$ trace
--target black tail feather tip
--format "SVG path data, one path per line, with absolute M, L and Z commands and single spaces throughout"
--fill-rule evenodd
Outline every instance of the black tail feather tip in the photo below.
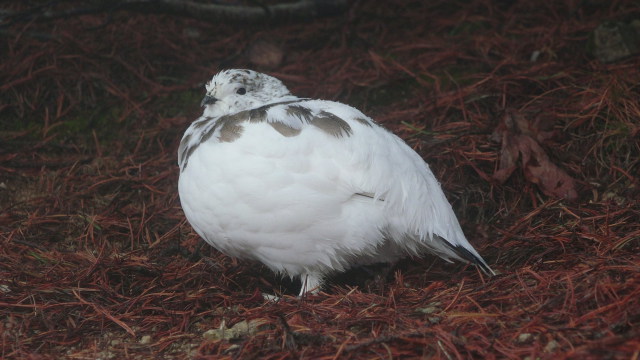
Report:
M 490 275 L 497 275 L 486 263 L 483 259 L 470 252 L 469 250 L 459 245 L 453 245 L 446 241 L 443 242 L 459 256 L 464 259 L 469 261 L 479 267 L 485 274 Z

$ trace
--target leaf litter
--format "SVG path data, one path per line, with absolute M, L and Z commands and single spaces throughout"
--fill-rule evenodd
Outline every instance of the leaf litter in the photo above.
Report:
M 638 2 L 437 1 L 354 2 L 345 14 L 315 21 L 264 26 L 215 24 L 171 16 L 126 13 L 90 14 L 42 23 L 35 21 L 18 22 L 1 29 L 0 78 L 0 357 L 8 359 L 41 358 L 292 359 L 429 358 L 440 359 L 637 359 L 640 353 L 640 140 L 640 67 L 637 55 L 603 64 L 587 50 L 590 34 L 606 20 L 631 21 L 640 17 Z M 297 95 L 337 100 L 354 105 L 402 137 L 428 161 L 452 203 L 468 238 L 500 274 L 489 279 L 464 264 L 448 264 L 431 257 L 404 260 L 386 272 L 354 271 L 337 278 L 320 295 L 297 299 L 285 280 L 276 278 L 259 265 L 230 258 L 206 246 L 197 251 L 201 240 L 185 222 L 176 193 L 176 150 L 185 127 L 197 116 L 204 82 L 215 72 L 224 67 L 253 67 L 281 78 Z M 234 337 L 206 339 L 204 333 L 243 327 Z M 279 294 L 281 302 L 264 302 L 262 292 Z M 8 7 L 25 10 L 29 2 L 9 2 Z M 80 2 L 66 1 L 49 5 L 72 8 Z M 267 38 L 273 46 L 250 50 Z
M 531 124 L 522 113 L 511 110 L 507 110 L 500 123 L 493 133 L 492 138 L 501 142 L 499 168 L 493 175 L 494 179 L 503 184 L 518 167 L 518 160 L 521 159 L 521 166 L 526 179 L 539 186 L 542 192 L 549 196 L 567 199 L 572 201 L 577 200 L 578 196 L 574 179 L 564 170 L 553 163 L 538 141 L 550 136 L 548 132 L 538 131 L 536 124 Z

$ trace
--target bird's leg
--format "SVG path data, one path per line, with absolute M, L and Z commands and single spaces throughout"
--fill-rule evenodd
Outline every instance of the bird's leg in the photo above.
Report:
M 321 277 L 316 274 L 309 273 L 301 275 L 301 290 L 298 297 L 303 297 L 307 293 L 316 294 L 319 292 L 321 285 Z

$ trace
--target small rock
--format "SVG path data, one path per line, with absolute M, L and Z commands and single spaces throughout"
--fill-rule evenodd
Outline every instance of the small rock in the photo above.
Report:
M 622 22 L 612 21 L 606 21 L 597 27 L 590 35 L 588 49 L 600 61 L 606 63 L 614 62 L 639 53 L 640 51 L 640 34 L 636 27 Z
M 544 351 L 544 352 L 551 353 L 555 351 L 559 346 L 560 345 L 557 341 L 553 340 L 552 340 L 545 346 Z
M 139 341 L 139 343 L 145 345 L 151 343 L 152 337 L 149 335 L 143 335 Z
M 200 31 L 198 29 L 190 27 L 188 27 L 183 30 L 183 35 L 190 38 L 199 38 L 201 35 Z
M 203 338 L 214 341 L 225 340 L 231 340 L 240 338 L 246 336 L 250 336 L 256 334 L 261 326 L 267 322 L 263 320 L 257 319 L 248 322 L 244 320 L 234 325 L 230 328 L 227 328 L 224 321 L 221 325 L 219 329 L 211 329 L 203 333 Z
M 269 69 L 273 69 L 281 65 L 284 57 L 284 52 L 282 47 L 274 42 L 266 40 L 256 40 L 248 46 L 246 52 L 250 63 L 260 68 Z
M 442 304 L 439 302 L 433 302 L 424 307 L 420 308 L 416 308 L 416 310 L 415 311 L 420 313 L 427 314 L 432 314 L 441 310 L 440 305 Z
M 533 337 L 534 336 L 530 333 L 522 333 L 518 336 L 517 341 L 517 342 L 522 343 L 530 341 Z
M 540 56 L 542 51 L 536 50 L 534 51 L 533 51 L 530 57 L 530 61 L 532 62 L 536 62 Z

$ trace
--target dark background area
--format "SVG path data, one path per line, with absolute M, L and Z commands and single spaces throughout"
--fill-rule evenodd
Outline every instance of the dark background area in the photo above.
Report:
M 355 1 L 331 15 L 312 18 L 294 17 L 265 22 L 220 21 L 129 9 L 77 12 L 49 20 L 47 14 L 85 8 L 89 2 L 2 2 L 0 24 L 0 358 L 104 359 L 117 358 L 288 358 L 595 359 L 637 359 L 640 355 L 640 34 L 640 4 L 636 1 L 406 1 L 379 2 Z M 296 96 L 336 100 L 353 105 L 400 136 L 427 160 L 448 196 L 469 239 L 499 275 L 490 279 L 466 264 L 449 264 L 433 257 L 402 261 L 381 278 L 357 270 L 338 277 L 320 294 L 297 300 L 284 282 L 261 265 L 229 258 L 207 246 L 194 256 L 200 240 L 185 220 L 177 196 L 177 148 L 184 129 L 198 116 L 205 83 L 222 68 L 252 68 L 280 78 Z M 285 292 L 279 303 L 264 302 L 260 292 Z M 228 4 L 256 6 L 254 2 Z

